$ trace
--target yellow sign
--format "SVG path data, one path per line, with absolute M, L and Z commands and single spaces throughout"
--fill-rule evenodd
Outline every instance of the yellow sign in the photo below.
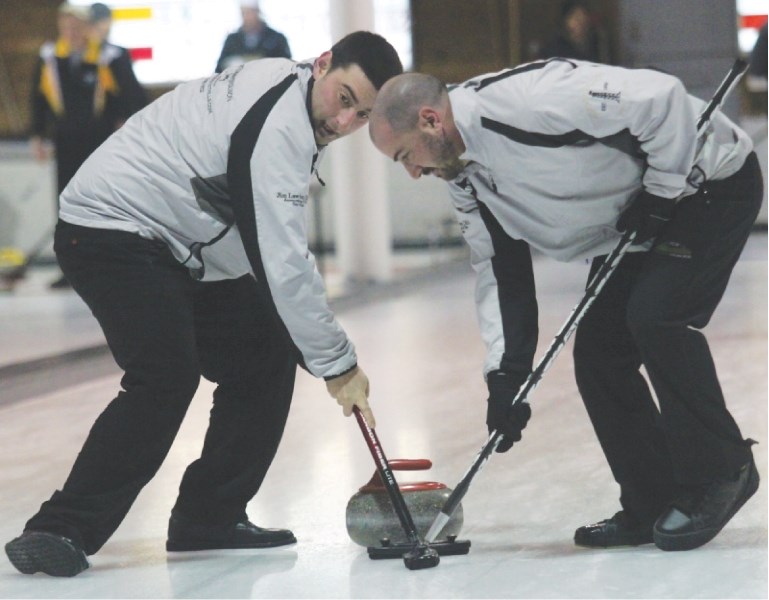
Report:
M 152 7 L 138 7 L 136 8 L 117 8 L 112 11 L 113 20 L 139 20 L 150 19 L 152 16 Z

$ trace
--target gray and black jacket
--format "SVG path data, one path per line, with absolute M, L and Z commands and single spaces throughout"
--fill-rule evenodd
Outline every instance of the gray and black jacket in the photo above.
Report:
M 537 341 L 537 311 L 530 248 L 563 262 L 608 254 L 620 238 L 615 221 L 641 189 L 668 199 L 694 193 L 705 179 L 724 179 L 740 169 L 753 146 L 748 136 L 725 116 L 717 114 L 702 143 L 696 140 L 696 120 L 705 103 L 689 95 L 678 79 L 653 70 L 634 70 L 572 60 L 556 59 L 529 64 L 476 78 L 450 89 L 450 100 L 456 124 L 468 150 L 460 157 L 470 163 L 449 186 L 460 227 L 472 251 L 472 263 L 477 275 L 476 300 L 482 335 L 488 350 L 484 373 L 501 368 L 516 371 L 530 370 Z
M 213 281 L 254 274 L 300 354 L 300 361 L 314 376 L 329 377 L 343 373 L 356 365 L 355 348 L 329 309 L 323 283 L 307 243 L 305 207 L 309 197 L 309 186 L 324 149 L 315 144 L 308 103 L 312 87 L 312 65 L 284 59 L 264 59 L 233 68 L 208 78 L 184 83 L 132 117 L 88 159 L 61 196 L 60 219 L 87 227 L 122 230 L 165 241 L 175 256 L 198 280 Z

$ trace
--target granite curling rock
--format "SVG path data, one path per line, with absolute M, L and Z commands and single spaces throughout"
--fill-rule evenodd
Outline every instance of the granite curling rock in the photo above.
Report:
M 366 547 L 383 546 L 408 543 L 408 538 L 392 506 L 391 500 L 377 471 L 370 480 L 349 499 L 346 510 L 346 525 L 349 536 L 355 543 Z M 398 485 L 421 539 L 423 539 L 433 521 L 452 492 L 444 483 L 426 481 L 402 484 L 399 480 Z M 453 540 L 459 533 L 463 524 L 463 510 L 460 504 L 435 542 Z M 396 459 L 388 462 L 393 471 L 406 471 L 427 470 L 433 465 L 428 459 Z

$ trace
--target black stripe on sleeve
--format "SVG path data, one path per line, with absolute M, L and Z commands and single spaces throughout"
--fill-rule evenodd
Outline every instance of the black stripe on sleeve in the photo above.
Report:
M 531 371 L 538 338 L 538 310 L 533 269 L 529 245 L 525 241 L 512 238 L 504 230 L 486 205 L 481 202 L 477 202 L 482 219 L 491 237 L 494 252 L 494 256 L 491 260 L 492 269 L 497 283 L 500 310 L 505 347 L 499 368 L 509 372 L 524 373 Z
M 481 123 L 482 127 L 506 137 L 515 142 L 530 146 L 553 148 L 568 146 L 588 146 L 594 143 L 598 143 L 626 154 L 636 159 L 643 160 L 646 156 L 641 147 L 640 142 L 637 137 L 633 136 L 627 128 L 615 134 L 602 138 L 596 138 L 580 130 L 575 130 L 561 134 L 547 134 L 527 131 L 481 116 Z
M 510 77 L 534 70 L 537 70 L 546 67 L 550 62 L 557 61 L 567 62 L 575 68 L 578 66 L 574 63 L 564 58 L 553 58 L 545 61 L 538 61 L 530 63 L 514 68 L 507 70 L 494 76 L 485 78 L 479 81 L 475 86 L 475 92 L 479 91 L 490 85 Z
M 594 138 L 579 130 L 556 135 L 531 132 L 520 129 L 485 117 L 481 117 L 482 127 L 500 134 L 516 142 L 531 146 L 556 148 L 568 145 L 585 145 L 593 142 Z M 477 83 L 474 91 L 479 91 L 493 84 L 515 75 L 543 68 L 553 61 L 560 61 L 567 62 L 577 69 L 577 64 L 562 58 L 554 58 L 544 61 L 534 62 L 503 72 L 492 77 L 486 78 Z
M 481 127 L 502 135 L 516 142 L 531 146 L 555 148 L 564 146 L 585 145 L 592 143 L 596 139 L 580 130 L 575 130 L 562 134 L 546 134 L 526 131 L 485 117 L 481 117 Z
M 245 251 L 256 278 L 258 286 L 270 306 L 279 326 L 295 350 L 298 361 L 305 368 L 301 353 L 295 345 L 285 325 L 280 318 L 266 278 L 258 236 L 252 184 L 251 157 L 267 118 L 278 101 L 298 78 L 294 74 L 289 76 L 269 90 L 252 106 L 232 133 L 228 157 L 227 178 L 234 216 Z

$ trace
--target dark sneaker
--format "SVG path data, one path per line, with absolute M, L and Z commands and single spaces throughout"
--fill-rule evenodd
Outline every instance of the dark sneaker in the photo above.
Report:
M 697 548 L 712 540 L 743 505 L 756 491 L 759 485 L 759 476 L 752 459 L 748 464 L 742 467 L 733 480 L 727 481 L 717 481 L 702 487 L 674 502 L 660 517 L 654 525 L 654 541 L 658 548 L 669 551 L 686 550 Z
M 74 542 L 68 538 L 51 533 L 36 531 L 26 531 L 20 536 L 5 545 L 5 551 L 10 561 L 17 570 L 24 574 L 33 574 L 37 572 L 42 572 L 48 575 L 62 577 L 71 577 L 76 575 L 89 567 L 85 552 Z
M 636 546 L 653 542 L 652 526 L 643 526 L 623 511 L 619 511 L 611 518 L 589 525 L 578 528 L 575 533 L 574 539 L 575 545 L 593 548 L 606 548 L 626 546 Z
M 267 548 L 296 543 L 296 539 L 291 531 L 283 529 L 267 529 L 259 527 L 247 520 L 228 526 L 216 526 L 205 524 L 194 523 L 177 514 L 173 514 L 169 520 L 168 537 L 166 544 L 166 549 L 173 552 L 201 550 L 224 549 Z

